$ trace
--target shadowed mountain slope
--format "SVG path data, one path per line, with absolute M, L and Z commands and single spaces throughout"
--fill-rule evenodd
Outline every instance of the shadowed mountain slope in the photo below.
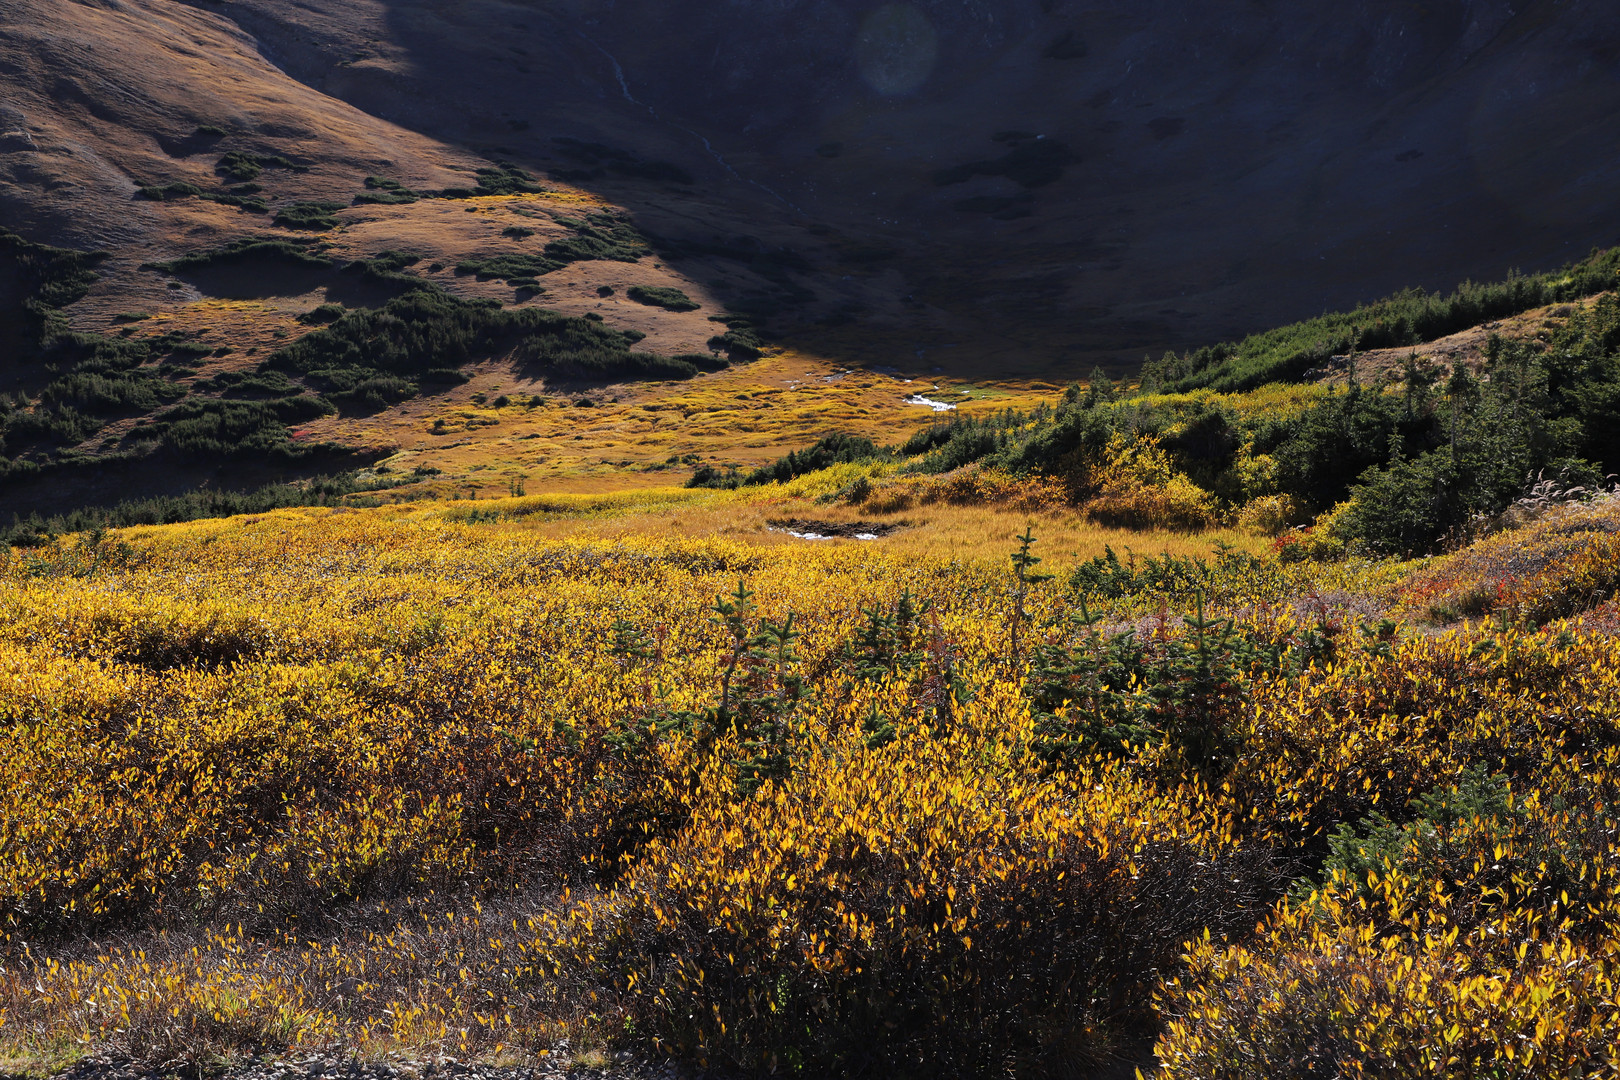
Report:
M 1149 348 L 1207 340 L 1419 284 L 1431 287 L 1553 264 L 1620 237 L 1620 207 L 1609 196 L 1620 174 L 1620 12 L 1608 4 L 1456 0 L 1418 5 L 1381 0 L 1334 6 L 1106 2 L 716 4 L 643 0 L 448 4 L 419 0 L 198 3 L 252 32 L 267 56 L 309 87 L 441 140 L 544 165 L 633 208 L 649 230 L 684 243 L 691 271 L 725 288 L 730 266 L 774 252 L 785 265 L 776 288 L 732 287 L 827 350 L 880 352 L 915 342 L 933 362 L 1011 370 L 1090 352 L 1130 360 Z
M 1552 265 L 1619 237 L 1620 11 L 1599 2 L 1451 0 L 1420 5 L 1380 0 L 1333 6 L 1046 1 L 874 4 L 809 0 L 729 5 L 651 1 L 199 0 L 18 0 L 0 20 L 0 220 L 38 241 L 112 248 L 111 275 L 153 256 L 190 251 L 265 224 L 233 207 L 135 200 L 141 184 L 223 185 L 214 164 L 226 150 L 284 158 L 297 169 L 265 171 L 269 196 L 346 203 L 369 173 L 429 188 L 465 183 L 473 168 L 509 158 L 629 208 L 674 268 L 734 306 L 770 318 L 777 336 L 836 356 L 994 374 L 1074 370 L 1234 334 L 1417 284 L 1434 287 Z

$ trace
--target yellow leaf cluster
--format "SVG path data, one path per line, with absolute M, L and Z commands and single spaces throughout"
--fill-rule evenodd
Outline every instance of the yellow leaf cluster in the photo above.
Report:
M 1016 588 L 1005 569 L 848 547 L 755 545 L 714 539 L 549 539 L 513 518 L 312 510 L 122 532 L 116 559 L 79 547 L 8 556 L 0 580 L 0 1051 L 19 1055 L 65 1045 L 191 1060 L 249 1048 L 322 1047 L 462 1055 L 610 1039 L 711 1064 L 814 1070 L 863 1054 L 872 1068 L 1006 1075 L 1097 1062 L 1153 1036 L 1167 1076 L 1617 1076 L 1620 825 L 1620 640 L 1581 622 L 1417 630 L 1360 619 L 1399 569 L 1225 559 L 1192 592 L 1167 582 L 1126 596 L 1084 596 L 1059 581 Z M 1153 681 L 1176 657 L 1189 704 L 1142 744 L 1049 757 L 1030 688 L 1036 669 L 1152 718 Z M 713 606 L 742 576 L 754 594 L 745 629 L 793 618 L 794 643 L 748 669 L 753 686 L 800 687 L 779 736 L 787 765 L 754 787 L 738 783 L 751 735 L 728 710 L 741 648 Z M 895 607 L 902 589 L 923 615 L 897 658 L 856 675 L 857 630 Z M 1115 686 L 1049 657 L 1125 655 L 1131 638 L 1144 650 Z M 1238 639 L 1255 644 L 1240 669 L 1186 667 L 1208 650 Z M 1222 752 L 1193 768 L 1178 738 L 1202 723 Z M 1106 630 L 1114 645 L 1066 653 Z

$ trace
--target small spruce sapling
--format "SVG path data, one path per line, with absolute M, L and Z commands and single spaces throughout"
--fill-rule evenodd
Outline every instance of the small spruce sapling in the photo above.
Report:
M 1054 575 L 1038 572 L 1035 568 L 1043 561 L 1032 553 L 1033 546 L 1036 542 L 1031 523 L 1026 525 L 1025 533 L 1016 537 L 1020 546 L 1011 556 L 1015 580 L 1013 592 L 1013 608 L 1010 621 L 1011 662 L 1015 669 L 1022 660 L 1020 632 L 1028 618 L 1026 603 L 1031 587 L 1051 579 Z
M 735 593 L 717 598 L 714 608 L 716 621 L 731 640 L 720 684 L 721 701 L 708 724 L 715 733 L 734 733 L 744 754 L 737 762 L 739 790 L 748 794 L 764 782 L 787 775 L 790 768 L 789 720 L 793 711 L 806 694 L 795 643 L 800 636 L 791 613 L 780 623 L 757 617 L 753 591 L 740 579 Z
M 933 612 L 931 603 L 914 597 L 907 587 L 889 608 L 879 604 L 860 607 L 867 623 L 841 652 L 842 667 L 857 680 L 875 682 L 906 676 L 926 665 L 930 655 L 928 647 L 921 647 L 921 619 Z M 900 733 L 893 717 L 882 716 L 875 701 L 863 723 L 868 745 L 875 748 L 893 741 Z
M 1343 821 L 1328 838 L 1329 853 L 1322 866 L 1321 883 L 1331 881 L 1336 872 L 1357 885 L 1362 896 L 1372 899 L 1376 890 L 1374 880 L 1397 870 L 1436 880 L 1458 880 L 1469 875 L 1469 867 L 1458 864 L 1469 855 L 1467 843 L 1460 842 L 1470 826 L 1485 829 L 1506 839 L 1527 816 L 1523 805 L 1515 801 L 1507 777 L 1489 772 L 1476 762 L 1463 768 L 1455 783 L 1418 795 L 1409 806 L 1409 821 L 1396 821 L 1379 810 L 1363 817 L 1355 826 Z M 1514 850 L 1518 845 L 1510 843 L 1496 845 L 1497 863 L 1508 863 L 1507 877 L 1512 877 L 1515 862 L 1534 860 L 1533 850 Z M 1296 904 L 1308 901 L 1318 881 L 1302 877 L 1290 891 Z M 1479 874 L 1486 867 L 1475 865 L 1471 872 Z
M 846 651 L 846 659 L 850 672 L 857 678 L 870 681 L 892 678 L 916 668 L 924 660 L 925 652 L 917 648 L 921 619 L 932 611 L 932 604 L 926 600 L 918 601 L 907 587 L 889 609 L 877 604 L 859 608 L 867 621 Z

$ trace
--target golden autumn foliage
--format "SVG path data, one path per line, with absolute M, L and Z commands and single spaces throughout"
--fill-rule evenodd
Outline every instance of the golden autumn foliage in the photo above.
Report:
M 1154 1050 L 1164 1077 L 1616 1076 L 1620 740 L 1620 639 L 1577 617 L 1599 597 L 1535 561 L 1503 586 L 1517 619 L 1437 628 L 1398 619 L 1449 590 L 1513 538 L 1602 570 L 1583 545 L 1610 533 L 1538 524 L 1428 564 L 1285 564 L 1231 552 L 1201 562 L 1176 555 L 1023 568 L 851 543 L 794 546 L 696 537 L 555 535 L 543 498 L 478 508 L 291 511 L 74 538 L 7 557 L 0 574 L 0 1053 L 28 1059 L 112 1049 L 159 1064 L 289 1046 L 467 1055 L 610 1043 L 693 1062 L 819 1074 L 1079 1075 Z
M 1215 500 L 1176 468 L 1155 437 L 1132 438 L 1120 432 L 1111 438 L 1104 460 L 1091 479 L 1098 492 L 1085 504 L 1089 515 L 1105 523 L 1140 528 L 1155 527 L 1197 530 L 1211 524 L 1215 517 Z

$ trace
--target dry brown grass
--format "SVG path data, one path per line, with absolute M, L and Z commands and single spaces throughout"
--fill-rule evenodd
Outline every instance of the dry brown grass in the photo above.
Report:
M 1015 535 L 1032 525 L 1040 541 L 1037 551 L 1051 566 L 1061 567 L 1102 554 L 1108 546 L 1123 555 L 1128 548 L 1144 554 L 1209 555 L 1220 542 L 1256 554 L 1266 546 L 1265 538 L 1228 528 L 1198 532 L 1120 529 L 1098 525 L 1074 508 L 1031 512 L 1005 507 L 928 504 L 889 514 L 778 493 L 780 488 L 737 492 L 692 492 L 676 489 L 649 489 L 600 497 L 507 499 L 452 503 L 441 511 L 450 515 L 477 513 L 510 518 L 506 526 L 546 538 L 720 538 L 765 546 L 796 545 L 858 546 L 909 558 L 1000 562 L 1012 551 Z M 894 531 L 875 540 L 835 539 L 811 541 L 792 536 L 778 523 L 790 520 L 844 525 L 867 521 L 896 527 Z M 550 512 L 533 513 L 535 506 L 547 507 Z
M 1549 333 L 1561 327 L 1576 310 L 1591 307 L 1603 294 L 1581 300 L 1541 307 L 1461 331 L 1418 346 L 1372 350 L 1356 355 L 1357 379 L 1366 385 L 1384 379 L 1401 380 L 1407 359 L 1415 356 L 1420 368 L 1444 379 L 1458 362 L 1476 371 L 1484 362 L 1487 343 L 1492 334 L 1511 339 L 1546 339 Z M 1319 378 L 1320 383 L 1344 385 L 1348 380 L 1348 363 Z
M 357 448 L 396 448 L 387 466 L 402 472 L 421 466 L 439 468 L 444 475 L 422 489 L 453 496 L 475 485 L 483 496 L 505 494 L 518 482 L 531 491 L 602 492 L 682 484 L 691 473 L 692 465 L 665 466 L 669 458 L 695 454 L 705 463 L 733 463 L 747 467 L 768 463 L 835 430 L 865 436 L 883 444 L 900 442 L 940 416 L 904 400 L 916 392 L 933 393 L 934 383 L 910 382 L 866 370 L 842 368 L 816 357 L 785 352 L 686 382 L 620 384 L 603 387 L 557 387 L 496 361 L 468 369 L 471 381 L 440 396 L 412 400 L 367 418 L 324 418 L 300 427 L 306 438 L 332 441 Z M 965 414 L 1011 407 L 1027 408 L 1052 396 L 1048 387 L 1007 384 L 960 406 Z M 513 403 L 498 409 L 492 405 L 503 394 Z M 590 398 L 593 408 L 575 407 L 580 398 Z

